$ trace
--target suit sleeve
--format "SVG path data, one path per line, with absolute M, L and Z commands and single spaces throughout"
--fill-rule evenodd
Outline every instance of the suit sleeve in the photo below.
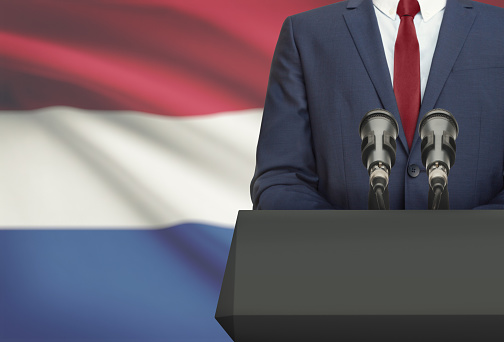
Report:
M 500 210 L 504 209 L 504 187 L 490 202 L 484 205 L 478 206 L 472 209 L 479 210 Z
M 294 36 L 292 18 L 288 17 L 284 22 L 276 48 L 272 63 L 259 140 L 257 149 L 256 168 L 251 185 L 251 192 L 254 209 L 264 209 L 268 210 L 281 209 L 287 210 L 296 209 L 335 209 L 318 191 L 318 179 L 312 141 L 312 134 L 302 64 Z
M 489 203 L 485 205 L 479 206 L 472 209 L 477 210 L 504 210 L 504 191 L 503 191 L 501 192 L 500 192 L 498 196 L 497 196 Z

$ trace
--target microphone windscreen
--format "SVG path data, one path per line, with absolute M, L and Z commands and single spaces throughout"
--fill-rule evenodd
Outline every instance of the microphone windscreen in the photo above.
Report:
M 435 109 L 428 112 L 421 120 L 419 126 L 419 134 L 422 141 L 421 145 L 422 161 L 428 170 L 433 163 L 442 163 L 449 170 L 455 161 L 456 146 L 455 141 L 459 132 L 459 126 L 453 115 L 449 111 L 442 109 Z
M 362 161 L 369 171 L 373 165 L 380 162 L 386 165 L 389 169 L 395 164 L 396 144 L 396 139 L 398 135 L 398 124 L 393 115 L 389 112 L 383 109 L 376 109 L 369 112 L 364 116 L 359 125 L 359 133 L 362 140 L 361 148 L 362 156 Z

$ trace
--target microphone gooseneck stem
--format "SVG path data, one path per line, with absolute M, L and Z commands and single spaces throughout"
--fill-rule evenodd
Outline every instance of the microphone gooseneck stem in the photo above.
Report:
M 385 202 L 383 196 L 383 190 L 381 187 L 377 187 L 375 190 L 376 199 L 377 201 L 379 211 L 380 210 L 386 210 L 386 207 Z
M 434 191 L 434 196 L 431 210 L 436 210 L 439 208 L 439 204 L 440 204 L 443 191 L 440 187 L 436 187 L 436 188 Z

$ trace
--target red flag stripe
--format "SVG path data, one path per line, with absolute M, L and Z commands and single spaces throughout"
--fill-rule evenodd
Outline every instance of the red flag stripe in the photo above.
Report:
M 192 115 L 260 107 L 263 103 L 269 67 L 275 43 L 282 21 L 287 15 L 330 3 L 328 0 L 306 1 L 251 2 L 239 1 L 162 1 L 158 0 L 136 1 L 88 1 L 80 3 L 54 0 L 36 1 L 19 2 L 1 1 L 2 15 L 0 22 L 0 73 L 7 76 L 0 79 L 2 91 L 0 109 L 31 109 L 54 105 L 66 105 L 90 109 L 124 109 L 171 115 Z

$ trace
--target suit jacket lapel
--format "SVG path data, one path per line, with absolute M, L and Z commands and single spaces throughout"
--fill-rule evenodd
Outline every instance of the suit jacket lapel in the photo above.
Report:
M 362 60 L 384 108 L 390 111 L 394 116 L 398 122 L 400 127 L 402 126 L 389 71 L 383 47 L 383 45 L 372 1 L 368 0 L 348 0 L 347 10 L 344 14 L 345 21 L 353 39 Z M 400 128 L 398 138 L 407 152 L 408 147 L 404 133 Z
M 476 12 L 472 7 L 471 1 L 467 0 L 448 0 L 439 34 L 438 40 L 424 96 L 421 107 L 413 144 L 412 149 L 419 143 L 418 124 L 422 118 L 426 113 L 434 108 L 442 90 L 447 80 L 455 62 L 466 40 L 476 16 Z

